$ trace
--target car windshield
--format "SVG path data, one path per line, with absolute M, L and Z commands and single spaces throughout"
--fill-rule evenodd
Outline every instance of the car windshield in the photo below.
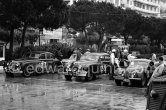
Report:
M 38 53 L 31 53 L 29 57 L 30 58 L 39 58 L 40 54 Z
M 89 55 L 82 55 L 80 59 L 81 60 L 90 60 L 97 61 L 99 57 L 98 55 L 93 55 L 87 54 Z
M 132 61 L 129 66 L 129 68 L 138 67 L 139 66 L 144 67 L 148 66 L 148 62 L 144 61 Z

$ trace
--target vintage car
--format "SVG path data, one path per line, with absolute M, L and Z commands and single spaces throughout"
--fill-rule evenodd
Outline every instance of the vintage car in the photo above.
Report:
M 63 66 L 62 72 L 68 74 L 64 76 L 66 77 L 65 78 L 69 80 L 73 77 L 70 75 L 68 75 L 70 71 L 71 73 L 71 69 L 69 68 L 72 68 L 74 62 L 78 60 L 79 60 L 78 55 L 76 54 L 72 54 L 69 59 L 63 59 L 61 62 Z
M 110 65 L 110 58 L 109 54 L 105 53 L 86 53 L 88 54 L 83 54 L 80 59 L 81 60 L 76 61 L 72 67 L 71 69 L 70 67 L 70 71 L 66 70 L 66 72 L 64 72 L 65 77 L 68 81 L 69 80 L 73 77 L 79 77 L 85 80 L 90 80 L 95 79 L 97 75 L 104 74 L 111 74 L 112 67 Z
M 146 59 L 133 59 L 130 63 L 128 67 L 126 68 L 119 68 L 119 70 L 115 73 L 114 80 L 115 78 L 115 82 L 119 87 L 122 83 L 126 85 L 136 86 L 134 85 L 141 86 L 145 86 L 147 82 L 147 78 L 146 71 L 149 64 L 150 60 Z
M 4 65 L 4 70 L 7 76 L 18 76 L 22 75 L 26 77 L 28 77 L 35 73 L 38 74 L 44 73 L 46 72 L 50 72 L 48 73 L 53 72 L 51 73 L 56 72 L 58 71 L 56 71 L 57 67 L 61 65 L 61 62 L 56 58 L 55 58 L 53 54 L 49 52 L 39 51 L 33 51 L 29 53 L 25 58 L 19 59 L 14 60 L 6 62 Z

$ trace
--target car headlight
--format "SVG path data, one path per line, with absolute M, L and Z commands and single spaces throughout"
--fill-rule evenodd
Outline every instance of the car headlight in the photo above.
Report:
M 72 70 L 73 72 L 77 72 L 78 71 L 78 67 L 74 67 Z
M 9 69 L 13 71 L 17 71 L 21 70 L 21 64 L 18 62 L 10 62 L 12 63 L 8 64 L 9 65 Z
M 86 66 L 84 67 L 83 68 L 84 71 L 88 71 L 88 67 Z

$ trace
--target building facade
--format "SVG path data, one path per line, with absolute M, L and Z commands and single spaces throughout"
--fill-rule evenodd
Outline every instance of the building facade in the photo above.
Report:
M 162 19 L 166 19 L 166 13 L 162 13 L 161 16 Z
M 152 17 L 150 16 L 156 17 L 160 17 L 160 0 L 89 0 L 87 1 L 102 2 L 106 2 L 114 4 L 115 6 L 119 6 L 125 9 L 128 8 L 132 9 L 146 17 Z M 77 0 L 63 0 L 65 1 L 70 5 L 74 4 L 72 3 L 79 1 Z
M 131 8 L 131 9 L 136 11 L 146 17 L 152 17 L 150 16 L 156 17 L 160 17 L 160 0 L 121 0 L 121 6 L 124 8 Z

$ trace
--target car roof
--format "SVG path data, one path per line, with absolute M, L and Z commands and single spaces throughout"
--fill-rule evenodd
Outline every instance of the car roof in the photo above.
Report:
M 44 53 L 50 53 L 52 52 L 42 51 L 32 51 L 31 53 L 41 54 Z
M 92 53 L 88 53 L 85 55 L 89 55 L 87 54 L 92 55 L 100 55 L 98 56 L 103 55 L 110 55 L 108 53 L 100 52 L 102 53 L 93 52 Z
M 150 62 L 152 60 L 146 59 L 133 59 L 130 61 L 141 61 Z

